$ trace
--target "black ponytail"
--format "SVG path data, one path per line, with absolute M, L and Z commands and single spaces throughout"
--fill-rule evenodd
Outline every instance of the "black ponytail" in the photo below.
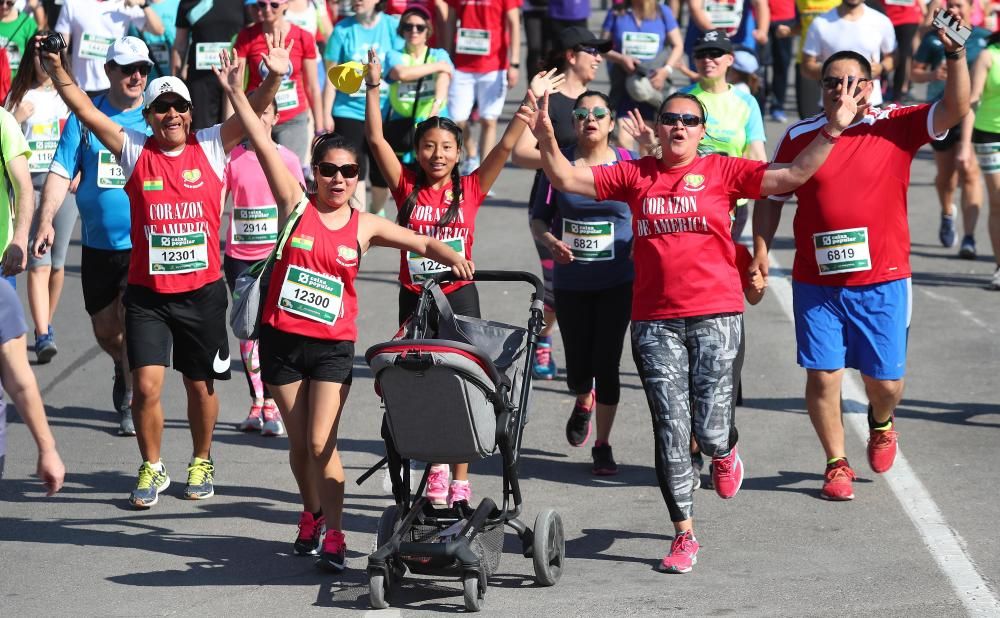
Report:
M 418 124 L 414 133 L 414 144 L 419 146 L 424 135 L 431 129 L 438 128 L 452 133 L 456 140 L 458 152 L 461 152 L 463 143 L 462 132 L 458 125 L 449 119 L 434 116 Z M 415 165 L 416 171 L 416 179 L 412 190 L 398 210 L 397 223 L 403 226 L 407 226 L 416 204 L 417 195 L 428 183 L 427 177 L 422 167 Z M 462 196 L 461 177 L 457 163 L 453 168 L 451 173 L 452 189 L 452 201 L 445 213 L 435 225 L 439 227 L 447 226 L 458 218 Z

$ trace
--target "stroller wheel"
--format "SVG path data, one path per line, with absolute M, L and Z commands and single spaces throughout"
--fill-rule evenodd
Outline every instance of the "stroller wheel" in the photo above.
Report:
M 379 519 L 376 536 L 376 549 L 385 544 L 389 540 L 396 530 L 398 522 L 399 507 L 394 504 L 389 506 L 384 510 Z
M 389 607 L 390 580 L 382 573 L 378 572 L 369 574 L 369 592 L 370 604 L 373 609 L 385 609 Z
M 465 607 L 468 612 L 477 612 L 481 610 L 486 590 L 481 587 L 479 575 L 476 571 L 469 571 L 464 574 L 462 579 L 463 585 Z
M 539 585 L 546 586 L 552 586 L 560 579 L 565 555 L 565 541 L 563 527 L 560 516 L 555 510 L 547 509 L 538 514 L 535 521 L 533 543 L 533 563 L 536 580 Z

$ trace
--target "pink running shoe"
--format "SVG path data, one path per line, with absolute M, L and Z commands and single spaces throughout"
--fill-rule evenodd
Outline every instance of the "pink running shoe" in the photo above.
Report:
M 241 422 L 237 424 L 237 429 L 242 432 L 261 431 L 263 425 L 262 414 L 263 406 L 255 403 L 252 403 L 248 417 Z
M 450 470 L 448 465 L 440 464 L 435 464 L 431 468 L 427 481 L 427 485 L 425 494 L 431 504 L 438 506 L 443 506 L 447 504 L 449 485 Z
M 297 555 L 305 556 L 308 555 L 318 555 L 322 536 L 325 525 L 325 518 L 321 515 L 317 518 L 311 512 L 303 511 L 300 516 L 298 527 L 298 535 L 293 545 L 294 551 Z
M 729 499 L 735 496 L 741 487 L 744 475 L 743 464 L 737 452 L 737 448 L 733 447 L 727 456 L 712 459 L 712 474 L 713 484 L 716 492 L 722 499 Z
M 453 480 L 449 486 L 447 500 L 449 507 L 453 507 L 455 502 L 464 501 L 471 506 L 472 499 L 471 486 L 468 481 L 461 481 Z
M 317 568 L 330 572 L 338 573 L 346 569 L 346 540 L 341 530 L 329 529 L 325 533 L 321 553 L 315 564 Z
M 276 404 L 273 400 L 269 399 L 264 402 L 262 409 L 263 423 L 261 429 L 262 436 L 271 437 L 281 436 L 285 434 L 285 430 L 280 412 Z
M 668 555 L 664 557 L 660 565 L 660 570 L 667 573 L 681 574 L 690 572 L 697 561 L 697 556 L 699 545 L 694 536 L 692 531 L 688 530 L 676 534 Z

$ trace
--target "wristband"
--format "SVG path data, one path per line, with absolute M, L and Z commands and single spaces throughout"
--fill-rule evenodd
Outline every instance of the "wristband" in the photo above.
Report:
M 511 62 L 509 66 L 511 67 L 509 68 L 519 69 L 520 67 L 520 63 L 518 62 Z
M 950 60 L 957 60 L 965 57 L 965 47 L 963 46 L 954 51 L 945 53 L 945 57 Z
M 367 84 L 367 89 L 376 88 L 380 87 L 381 83 L 381 81 L 375 84 Z
M 826 141 L 832 145 L 835 145 L 839 140 L 841 136 L 834 136 L 830 134 L 827 130 L 825 126 L 821 128 L 820 134 Z

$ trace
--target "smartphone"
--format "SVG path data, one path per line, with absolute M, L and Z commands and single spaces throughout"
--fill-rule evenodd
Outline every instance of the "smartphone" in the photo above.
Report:
M 964 46 L 971 33 L 971 28 L 960 24 L 959 20 L 943 9 L 939 9 L 935 14 L 932 24 L 934 28 L 942 28 L 947 36 L 960 46 Z

